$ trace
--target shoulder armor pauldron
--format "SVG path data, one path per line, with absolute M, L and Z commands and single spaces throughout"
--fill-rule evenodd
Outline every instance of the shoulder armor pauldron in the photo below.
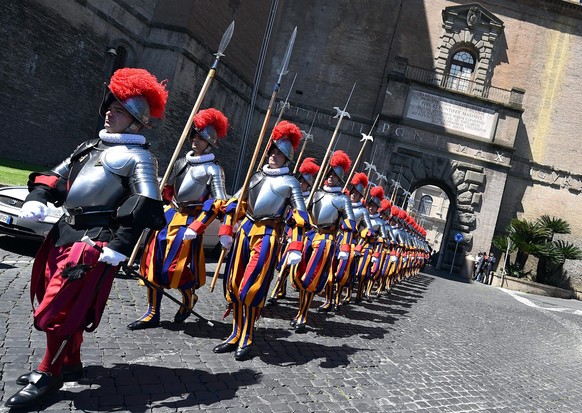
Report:
M 155 164 L 157 163 L 153 154 L 140 146 L 118 145 L 107 149 L 101 154 L 101 161 L 104 168 L 117 175 L 126 177 L 129 176 L 138 164 Z
M 256 172 L 258 173 L 253 174 L 249 183 L 249 187 L 252 188 L 262 181 L 265 175 L 261 172 Z

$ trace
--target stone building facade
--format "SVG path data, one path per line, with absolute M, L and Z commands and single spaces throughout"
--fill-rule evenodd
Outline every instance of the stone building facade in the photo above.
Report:
M 380 119 L 372 133 L 375 139 L 364 156 L 391 180 L 396 179 L 407 190 L 435 184 L 451 199 L 440 265 L 460 267 L 461 262 L 452 263 L 453 234 L 460 232 L 465 235 L 464 254 L 489 249 L 493 234 L 502 232 L 513 217 L 534 219 L 544 214 L 565 218 L 573 228 L 569 241 L 582 245 L 582 219 L 574 207 L 582 188 L 582 164 L 577 159 L 582 118 L 576 114 L 581 91 L 579 66 L 582 61 L 582 5 L 564 0 L 479 1 L 445 0 L 298 0 L 226 2 L 175 0 L 170 2 L 157 0 L 7 0 L 0 2 L 1 55 L 0 76 L 3 88 L 0 98 L 4 122 L 0 137 L 3 148 L 1 157 L 49 165 L 59 162 L 77 143 L 93 135 L 102 121 L 96 116 L 105 82 L 117 66 L 140 66 L 169 81 L 170 97 L 165 121 L 149 134 L 163 170 L 170 158 L 211 65 L 222 34 L 233 19 L 236 29 L 201 107 L 217 106 L 229 116 L 231 128 L 218 156 L 225 168 L 229 190 L 234 191 L 242 182 L 276 82 L 284 52 L 295 25 L 298 31 L 288 72 L 280 86 L 275 113 L 281 109 L 280 101 L 288 97 L 289 106 L 282 115 L 314 135 L 306 154 L 321 159 L 337 122 L 334 107 L 343 108 L 354 84 L 354 91 L 346 107 L 351 117 L 343 120 L 335 149 L 344 149 L 354 158 L 359 151 L 361 132 L 368 133 L 378 114 Z M 578 290 L 582 290 L 582 268 L 571 262 L 566 266 Z

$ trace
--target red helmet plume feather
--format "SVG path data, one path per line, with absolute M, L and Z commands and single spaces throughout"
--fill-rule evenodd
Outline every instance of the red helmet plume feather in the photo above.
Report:
M 368 178 L 366 174 L 361 172 L 360 173 L 356 173 L 353 177 L 351 181 L 351 184 L 355 186 L 356 185 L 361 184 L 365 189 L 368 185 Z
M 286 136 L 289 140 L 294 150 L 296 150 L 302 137 L 302 133 L 298 126 L 290 122 L 283 120 L 276 125 L 273 130 L 272 135 L 272 139 L 276 141 Z
M 333 153 L 330 162 L 331 167 L 334 168 L 339 166 L 345 171 L 343 172 L 348 172 L 350 168 L 352 162 L 348 155 L 343 151 L 342 150 L 338 150 Z
M 150 116 L 159 119 L 163 118 L 168 95 L 166 88 L 166 80 L 158 82 L 157 78 L 145 69 L 133 68 L 122 68 L 114 72 L 109 84 L 109 88 L 115 97 L 119 100 L 123 101 L 132 97 L 139 96 L 144 96 L 148 102 L 150 109 Z
M 316 175 L 320 169 L 320 166 L 315 163 L 316 159 L 311 157 L 306 157 L 303 161 L 299 169 L 300 174 L 305 175 Z
M 399 212 L 400 210 L 397 205 L 392 205 L 391 210 L 391 215 L 395 218 L 397 218 L 399 216 Z
M 399 211 L 398 216 L 400 219 L 404 219 L 407 215 L 406 211 L 402 209 L 400 210 Z
M 392 205 L 390 201 L 391 200 L 386 199 L 382 199 L 381 202 L 380 209 L 383 211 L 389 211 Z
M 370 196 L 377 198 L 381 200 L 384 198 L 384 191 L 383 187 L 378 185 L 379 186 L 372 187 L 370 190 Z
M 204 110 L 199 111 L 194 117 L 193 121 L 195 126 L 198 130 L 202 130 L 209 125 L 213 126 L 216 132 L 216 137 L 219 139 L 223 138 L 226 135 L 228 127 L 228 120 L 224 114 L 220 111 L 214 108 L 209 108 Z

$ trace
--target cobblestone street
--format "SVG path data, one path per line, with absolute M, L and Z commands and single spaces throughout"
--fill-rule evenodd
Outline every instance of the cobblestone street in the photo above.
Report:
M 236 362 L 231 354 L 214 354 L 211 349 L 230 333 L 230 319 L 222 320 L 225 304 L 220 283 L 212 294 L 207 285 L 200 290 L 196 311 L 214 322 L 213 328 L 191 316 L 183 325 L 171 322 L 178 307 L 166 298 L 162 302 L 162 323 L 160 328 L 132 332 L 125 327 L 146 310 L 145 289 L 132 279 L 122 275 L 116 279 L 104 317 L 97 332 L 85 335 L 83 358 L 86 377 L 78 383 L 68 383 L 44 407 L 46 411 L 182 412 L 186 411 L 267 412 L 375 412 L 379 411 L 402 412 L 579 412 L 582 405 L 582 308 L 579 301 L 556 300 L 535 305 L 526 305 L 501 289 L 469 283 L 427 267 L 427 271 L 398 285 L 392 292 L 372 301 L 343 308 L 339 314 L 321 314 L 312 309 L 306 334 L 295 334 L 288 325 L 297 309 L 297 294 L 290 287 L 288 298 L 265 308 L 259 322 L 252 360 Z M 0 237 L 0 318 L 5 328 L 0 330 L 1 411 L 6 411 L 2 403 L 20 387 L 13 381 L 22 373 L 36 366 L 44 353 L 44 336 L 32 328 L 28 291 L 33 249 L 12 243 L 9 238 Z M 214 263 L 207 266 L 209 278 L 213 275 Z M 554 311 L 542 308 L 552 306 L 566 309 Z

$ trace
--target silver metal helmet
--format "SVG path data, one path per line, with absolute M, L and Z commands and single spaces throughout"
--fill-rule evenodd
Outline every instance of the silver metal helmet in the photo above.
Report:
M 288 160 L 288 161 L 293 162 L 294 150 L 293 146 L 290 140 L 289 139 L 281 138 L 282 139 L 274 140 L 272 141 L 275 146 L 279 149 Z
M 213 147 L 216 148 L 217 146 L 218 137 L 216 129 L 211 125 L 207 125 L 206 127 L 199 129 L 196 128 L 195 131 Z
M 358 184 L 352 186 L 353 189 L 360 193 L 360 195 L 364 196 L 365 194 L 365 188 L 363 184 L 362 183 L 358 183 Z
M 345 173 L 344 169 L 341 165 L 339 166 L 333 167 L 331 168 L 338 177 L 339 178 L 341 182 L 345 182 Z M 362 191 L 361 193 L 363 194 Z
M 149 122 L 150 114 L 150 108 L 147 99 L 143 96 L 140 95 L 131 97 L 124 100 L 119 99 L 109 90 L 105 95 L 99 110 L 100 115 L 104 118 L 111 103 L 115 100 L 119 101 L 122 105 L 132 116 L 132 117 L 142 125 L 148 128 L 152 128 L 152 126 Z
M 369 203 L 372 203 L 379 207 L 381 206 L 381 199 L 377 197 L 370 196 Z
M 309 185 L 311 188 L 313 185 L 315 180 L 315 176 L 316 175 L 304 173 L 306 174 L 301 174 L 301 176 Z

